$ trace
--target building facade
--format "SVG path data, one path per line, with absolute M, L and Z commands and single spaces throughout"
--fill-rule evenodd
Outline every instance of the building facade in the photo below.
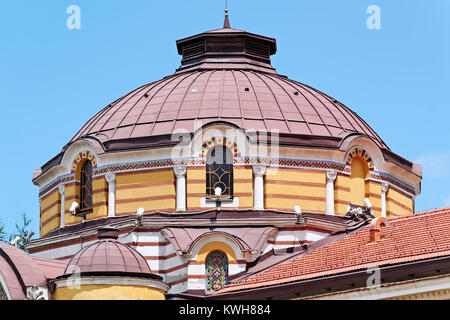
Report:
M 318 90 L 279 74 L 271 64 L 271 57 L 278 50 L 275 39 L 231 28 L 227 15 L 224 27 L 176 41 L 182 64 L 174 74 L 136 89 L 108 105 L 91 118 L 59 153 L 34 173 L 33 182 L 39 189 L 40 215 L 40 238 L 29 242 L 27 249 L 33 258 L 55 261 L 66 266 L 60 275 L 49 280 L 50 298 L 59 299 L 77 298 L 62 290 L 68 284 L 64 277 L 79 274 L 88 277 L 91 270 L 70 273 L 67 269 L 82 252 L 102 242 L 97 232 L 111 226 L 118 232 L 111 241 L 129 248 L 147 263 L 149 268 L 140 270 L 147 282 L 152 280 L 151 293 L 142 297 L 198 298 L 218 297 L 251 270 L 281 264 L 284 256 L 276 254 L 297 252 L 368 227 L 374 219 L 400 219 L 414 215 L 414 198 L 420 194 L 422 168 L 394 153 L 365 121 L 343 104 Z M 85 296 L 80 290 L 78 298 L 100 298 L 113 295 Z M 114 272 L 129 272 L 126 263 Z M 85 285 L 95 280 L 82 280 Z M 95 270 L 107 274 L 108 270 Z

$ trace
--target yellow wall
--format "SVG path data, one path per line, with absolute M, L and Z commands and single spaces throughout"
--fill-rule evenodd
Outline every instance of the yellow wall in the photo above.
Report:
M 355 156 L 352 161 L 351 166 L 350 186 L 351 198 L 351 203 L 355 205 L 364 205 L 365 191 L 365 180 L 368 176 L 368 169 L 367 162 L 362 158 L 358 156 Z
M 234 172 L 234 196 L 239 198 L 239 208 L 253 208 L 253 169 L 250 167 L 238 166 L 234 166 L 233 170 Z
M 342 174 L 338 174 L 335 183 L 335 214 L 340 215 L 345 215 L 347 212 L 347 206 L 351 204 L 350 181 L 350 176 Z
M 65 189 L 65 218 L 64 216 L 65 225 L 69 225 L 82 222 L 82 218 L 76 217 L 75 217 L 69 213 L 69 210 L 73 202 L 80 202 L 79 197 L 80 199 L 80 195 L 79 184 L 78 182 L 72 182 L 74 183 L 66 184 Z M 87 216 L 87 220 L 91 217 Z
M 139 286 L 123 285 L 83 285 L 78 288 L 76 287 L 64 287 L 56 289 L 52 297 L 53 300 L 165 300 L 165 292 L 159 289 Z
M 60 226 L 60 205 L 61 197 L 57 188 L 56 188 L 43 198 L 41 205 L 41 236 L 44 236 L 50 232 L 59 228 Z M 97 177 L 93 179 L 93 212 L 87 215 L 87 220 L 107 216 L 107 183 L 104 177 Z M 82 221 L 82 217 L 75 217 L 68 212 L 73 202 L 79 202 L 79 182 L 74 182 L 65 185 L 65 201 L 64 205 L 65 209 L 64 224 L 69 225 L 79 223 Z M 52 207 L 48 208 L 49 204 Z
M 175 180 L 172 168 L 163 170 L 154 170 L 142 172 L 117 174 L 116 187 L 116 215 L 134 213 L 141 207 L 148 211 L 175 211 L 176 200 L 175 187 Z M 44 236 L 50 232 L 59 228 L 60 224 L 60 195 L 58 189 L 56 188 L 43 198 L 41 205 L 41 215 L 40 219 L 41 225 L 41 236 Z M 108 198 L 108 184 L 104 176 L 93 178 L 93 212 L 85 217 L 88 220 L 107 216 Z M 82 217 L 75 217 L 69 213 L 69 209 L 74 201 L 79 202 L 80 191 L 79 188 L 79 182 L 74 182 L 65 185 L 65 225 L 70 225 L 82 222 Z
M 413 199 L 391 185 L 386 196 L 386 204 L 387 216 L 398 216 L 413 214 Z M 335 214 L 342 215 L 346 214 L 347 206 L 352 204 L 350 186 L 350 176 L 339 174 L 337 177 L 335 184 Z M 369 199 L 372 205 L 373 214 L 377 217 L 381 217 L 381 182 L 374 181 L 366 179 L 364 187 L 364 197 Z
M 186 180 L 187 184 L 187 210 L 201 210 L 200 203 L 200 198 L 207 196 L 206 195 L 206 169 L 204 165 L 200 167 L 188 167 L 187 170 Z
M 116 215 L 120 215 L 134 213 L 141 207 L 148 211 L 176 211 L 176 190 L 174 173 L 172 167 L 165 169 L 158 169 L 146 171 L 134 172 L 117 174 L 116 179 Z
M 212 252 L 217 251 L 221 251 L 226 254 L 229 263 L 237 262 L 236 256 L 234 251 L 230 246 L 225 243 L 217 241 L 213 241 L 208 243 L 202 247 L 199 251 L 197 255 L 196 262 L 201 264 L 205 263 L 207 256 Z
M 372 205 L 372 207 L 373 213 L 375 217 L 381 217 L 381 187 L 381 183 L 369 180 L 366 180 L 365 185 L 365 198 L 369 199 Z
M 392 187 L 391 186 L 388 190 L 386 197 L 387 203 L 387 209 L 386 207 L 388 217 L 403 216 L 413 214 L 413 198 L 399 191 Z
M 60 225 L 60 194 L 57 188 L 43 198 L 40 207 L 40 236 L 43 236 L 47 234 L 51 231 L 57 229 Z
M 267 168 L 267 173 L 265 177 L 265 207 L 268 209 L 275 209 L 292 211 L 295 205 L 299 205 L 305 211 L 313 211 L 324 212 L 326 204 L 326 190 L 325 186 L 326 180 L 325 171 L 316 170 L 281 168 Z
M 104 176 L 100 176 L 93 179 L 93 212 L 90 216 L 90 219 L 101 217 L 107 217 L 108 184 Z

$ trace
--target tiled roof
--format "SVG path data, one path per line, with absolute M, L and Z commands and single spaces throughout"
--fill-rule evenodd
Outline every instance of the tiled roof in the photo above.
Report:
M 381 240 L 370 243 L 369 237 L 370 227 L 365 227 L 346 237 L 302 256 L 287 263 L 275 266 L 251 277 L 229 285 L 220 291 L 220 293 L 265 287 L 338 274 L 367 268 L 373 266 L 379 266 L 396 264 L 450 255 L 450 207 L 406 217 L 396 218 L 389 221 L 389 226 L 381 226 Z

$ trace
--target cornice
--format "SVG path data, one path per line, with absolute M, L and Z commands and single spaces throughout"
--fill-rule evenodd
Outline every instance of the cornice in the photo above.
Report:
M 341 217 L 337 216 L 327 216 L 323 214 L 309 213 L 304 213 L 305 223 L 298 224 L 296 215 L 292 212 L 285 212 L 269 210 L 260 211 L 256 212 L 252 210 L 224 210 L 219 213 L 215 209 L 202 212 L 186 213 L 148 213 L 144 215 L 140 229 L 160 229 L 168 227 L 197 227 L 201 228 L 222 227 L 234 227 L 238 228 L 253 227 L 272 226 L 278 228 L 285 228 L 292 227 L 309 229 L 320 229 L 330 233 L 344 232 L 358 228 L 369 220 L 362 220 L 349 225 L 349 220 L 345 220 Z M 34 240 L 27 244 L 27 250 L 33 251 L 57 244 L 62 244 L 83 238 L 96 237 L 98 228 L 105 225 L 112 226 L 124 232 L 127 230 L 135 227 L 135 218 L 131 216 L 100 218 L 57 230 L 58 234 L 48 236 Z M 247 217 L 245 216 L 253 213 L 253 217 Z

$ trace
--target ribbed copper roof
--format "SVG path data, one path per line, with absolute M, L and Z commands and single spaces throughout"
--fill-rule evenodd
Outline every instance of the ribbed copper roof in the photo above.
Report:
M 276 130 L 288 134 L 340 137 L 346 132 L 357 132 L 371 137 L 382 147 L 386 147 L 378 135 L 355 113 L 341 103 L 317 90 L 279 75 L 258 72 L 251 70 L 198 70 L 174 75 L 136 89 L 102 110 L 84 125 L 71 142 L 83 136 L 97 136 L 101 141 L 163 135 L 171 134 L 174 130 L 181 129 L 193 132 L 195 120 L 200 120 L 205 124 L 220 121 L 229 122 L 245 130 L 251 129 Z
M 118 272 L 151 274 L 151 270 L 143 256 L 135 250 L 111 238 L 109 239 L 103 239 L 82 249 L 76 254 L 72 258 L 67 266 L 64 274 L 67 275 L 75 273 L 87 273 Z
M 237 29 L 225 28 L 206 32 L 176 41 L 178 50 L 183 57 L 181 67 L 173 75 L 143 86 L 124 96 L 102 110 L 84 125 L 71 141 L 72 142 L 82 137 L 91 136 L 102 142 L 121 141 L 144 138 L 152 140 L 151 146 L 158 146 L 158 137 L 165 136 L 165 141 L 176 130 L 182 129 L 192 133 L 197 119 L 204 125 L 216 122 L 227 122 L 245 130 L 278 130 L 280 134 L 319 138 L 339 140 L 349 133 L 363 134 L 373 139 L 381 148 L 389 149 L 380 138 L 358 115 L 336 100 L 313 88 L 279 75 L 271 65 L 270 56 L 277 52 L 276 40 Z M 122 143 L 125 148 L 137 145 Z M 314 144 L 317 139 L 312 139 L 309 144 Z

